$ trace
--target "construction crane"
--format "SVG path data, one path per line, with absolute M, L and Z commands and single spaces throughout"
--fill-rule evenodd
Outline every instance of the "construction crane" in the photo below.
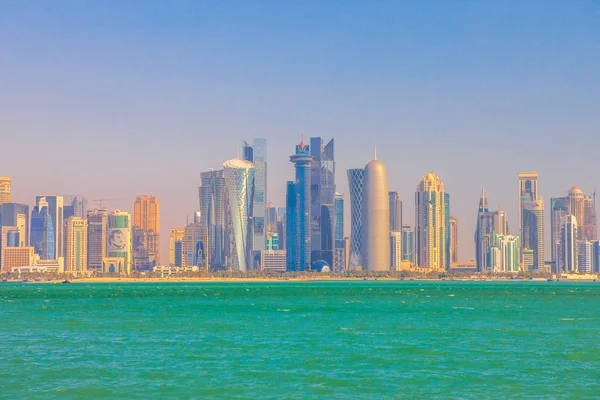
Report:
M 99 208 L 102 209 L 104 204 L 102 203 L 106 202 L 121 201 L 125 200 L 122 198 L 99 198 L 101 199 L 97 199 L 91 200 L 94 202 L 99 204 Z

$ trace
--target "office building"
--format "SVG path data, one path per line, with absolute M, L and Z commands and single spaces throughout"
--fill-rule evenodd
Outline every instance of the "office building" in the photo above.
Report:
M 362 250 L 363 244 L 362 240 L 363 234 L 363 230 L 362 226 L 363 222 L 362 218 L 364 175 L 364 169 L 348 169 L 347 173 L 349 185 L 350 195 L 351 227 L 350 243 L 349 268 L 351 270 L 355 270 L 362 267 L 363 263 L 362 258 Z
M 0 271 L 4 273 L 16 271 L 29 272 L 33 268 L 35 268 L 35 255 L 34 248 L 29 246 L 22 246 L 20 247 L 7 247 L 2 250 L 2 265 Z
M 389 191 L 389 202 L 390 218 L 389 222 L 390 226 L 390 231 L 394 231 L 401 232 L 403 224 L 402 223 L 402 202 L 400 198 L 400 192 L 394 191 Z
M 73 216 L 66 220 L 65 225 L 65 242 L 66 246 L 65 253 L 65 272 L 78 273 L 87 271 L 88 267 L 87 255 L 88 251 L 88 223 L 87 219 Z
M 447 234 L 446 227 L 446 206 L 444 186 L 440 177 L 433 173 L 429 173 L 422 177 L 421 181 L 416 190 L 415 207 L 415 217 L 416 225 L 415 229 L 416 263 L 418 267 L 430 269 L 434 271 L 442 271 L 446 269 L 447 256 L 446 258 L 446 238 Z
M 451 245 L 450 240 L 451 242 L 450 227 L 450 197 L 449 193 L 444 193 L 444 228 L 445 252 L 444 257 L 445 255 L 445 261 L 444 265 L 446 270 L 450 268 L 451 250 Z
M 32 212 L 30 234 L 30 240 L 31 246 L 35 248 L 35 253 L 39 256 L 41 260 L 53 260 L 57 258 L 56 247 L 56 238 L 55 225 L 49 210 L 49 205 L 45 198 L 41 196 L 41 198 L 36 199 L 36 205 Z
M 592 265 L 594 273 L 600 273 L 600 241 L 596 240 L 595 240 L 593 241 L 592 242 Z
M 225 221 L 225 179 L 223 175 L 223 170 L 211 170 L 206 172 L 201 173 L 201 185 L 199 189 L 200 199 L 200 227 L 198 227 L 200 236 L 199 241 L 200 245 L 195 244 L 193 249 L 187 249 L 189 255 L 194 258 L 198 255 L 198 251 L 202 250 L 203 255 L 200 259 L 201 263 L 192 265 L 207 269 L 220 270 L 225 268 L 225 236 L 226 232 Z M 192 260 L 188 258 L 188 263 Z
M 393 270 L 398 271 L 401 269 L 402 261 L 402 231 L 390 231 L 390 269 Z
M 370 271 L 390 271 L 390 244 L 389 237 L 390 233 L 389 196 L 387 172 L 385 165 L 377 159 L 375 153 L 375 158 L 365 166 L 364 175 L 363 204 L 362 208 L 363 216 L 362 230 L 363 232 L 363 252 L 362 256 L 363 262 L 363 269 Z
M 88 270 L 99 272 L 103 270 L 103 261 L 106 256 L 107 232 L 107 222 L 108 210 L 104 209 L 93 209 L 87 211 L 87 222 L 88 232 L 87 237 L 88 241 L 87 250 L 87 256 Z
M 301 271 L 310 269 L 311 261 L 311 166 L 313 159 L 311 155 L 310 147 L 304 143 L 304 138 L 302 137 L 301 143 L 296 146 L 295 154 L 290 156 L 290 160 L 295 166 L 295 171 L 296 177 L 295 181 L 289 181 L 287 185 L 286 229 L 287 245 L 286 243 L 287 257 L 287 267 L 289 271 Z
M 551 272 L 557 273 L 564 272 L 576 272 L 578 267 L 578 244 L 577 246 L 578 238 L 578 224 L 575 216 L 571 215 L 566 215 L 561 219 L 560 238 L 560 242 L 557 251 L 559 255 L 559 262 L 555 266 L 556 270 Z
M 484 190 L 483 190 L 480 198 L 475 236 L 475 256 L 477 271 L 481 272 L 489 269 L 489 262 L 486 258 L 489 254 L 488 249 L 482 239 L 487 235 L 494 233 L 498 235 L 508 235 L 508 226 L 505 211 L 499 209 L 496 211 L 490 211 L 487 198 Z
M 518 209 L 519 215 L 519 231 L 521 234 L 521 238 L 523 238 L 523 214 L 524 204 L 528 202 L 534 202 L 538 200 L 539 193 L 538 192 L 538 172 L 523 172 L 518 174 L 519 190 L 519 205 Z M 520 245 L 525 246 L 523 239 Z
M 582 233 L 582 239 L 590 241 L 598 240 L 597 220 L 596 211 L 596 207 L 595 194 L 592 196 L 584 196 L 583 204 L 584 216 L 583 224 L 581 225 Z
M 160 204 L 157 198 L 152 195 L 142 195 L 137 197 L 134 203 L 133 224 L 132 234 L 133 252 L 132 256 L 133 263 L 132 268 L 139 271 L 151 271 L 153 267 L 160 263 Z
M 569 191 L 568 195 L 570 207 L 570 211 L 569 214 L 574 216 L 579 226 L 581 227 L 584 222 L 584 195 L 582 190 L 576 186 L 573 186 Z M 583 234 L 583 229 L 578 229 L 578 235 L 577 240 L 582 240 L 584 235 Z
M 323 260 L 329 265 L 333 265 L 333 261 L 335 218 L 334 204 L 336 188 L 335 183 L 335 171 L 334 140 L 332 139 L 325 145 L 321 137 L 311 137 L 310 142 L 310 154 L 312 159 L 310 165 L 310 221 L 310 257 L 311 263 Z
M 6 204 L 11 202 L 11 178 L 8 176 L 0 176 L 0 205 Z
M 24 204 L 12 203 L 6 203 L 1 205 L 0 206 L 0 226 L 16 226 L 19 233 L 19 246 L 29 246 L 29 236 L 30 232 L 29 219 L 29 206 Z
M 122 258 L 122 268 L 118 270 L 123 271 L 128 274 L 131 272 L 132 257 L 131 228 L 131 217 L 129 213 L 120 210 L 116 210 L 107 215 L 107 231 L 106 254 L 106 258 L 113 259 Z
M 125 259 L 122 257 L 105 257 L 102 263 L 102 267 L 101 271 L 104 273 L 109 273 L 113 274 L 114 273 L 122 275 L 126 275 L 129 274 L 130 270 L 127 266 Z
M 450 216 L 449 221 L 449 226 L 450 238 L 449 245 L 450 261 L 450 265 L 458 264 L 458 231 L 457 220 L 455 216 Z
M 205 247 L 205 241 L 208 236 L 207 227 L 202 221 L 189 224 L 185 227 L 184 234 L 181 245 L 182 249 L 181 263 L 180 267 L 186 268 L 191 267 L 197 267 L 203 270 L 210 270 L 209 253 L 209 249 Z M 224 269 L 224 264 L 214 266 L 216 269 Z
M 578 262 L 577 267 L 577 272 L 587 274 L 591 274 L 593 271 L 593 264 L 592 266 L 593 258 L 593 244 L 591 241 L 583 240 L 579 240 L 577 243 L 578 251 L 577 258 Z
M 535 268 L 535 254 L 534 250 L 527 248 L 522 248 L 521 252 L 522 254 L 522 265 L 523 263 L 522 270 L 525 271 L 529 271 Z
M 544 204 L 542 199 L 535 201 L 531 201 L 524 203 L 522 212 L 523 216 L 522 227 L 522 244 L 523 248 L 531 249 L 534 253 L 533 269 L 538 269 L 543 268 L 545 264 L 544 255 L 544 218 L 543 220 Z
M 227 203 L 226 207 L 227 213 L 227 225 L 231 231 L 228 237 L 228 244 L 229 256 L 228 267 L 233 270 L 237 270 L 246 272 L 254 268 L 253 257 L 253 209 L 254 187 L 255 171 L 253 162 L 241 159 L 234 159 L 228 161 L 223 164 L 223 168 L 225 181 Z
M 64 230 L 63 209 L 63 196 L 36 196 L 36 204 L 37 206 L 41 200 L 46 206 L 53 225 L 53 235 L 54 251 L 55 257 L 59 257 L 64 258 L 64 235 L 63 228 Z
M 261 270 L 265 271 L 286 272 L 286 250 L 262 250 L 261 253 L 261 260 L 260 262 Z
M 177 242 L 181 242 L 183 240 L 185 232 L 185 227 L 178 228 L 174 228 L 170 229 L 169 238 L 169 266 L 175 266 L 176 252 L 176 246 Z M 176 266 L 181 266 L 180 264 Z
M 405 224 L 402 228 L 402 260 L 410 261 L 411 265 L 415 263 L 415 256 L 414 235 L 414 231 L 411 226 Z
M 560 271 L 562 260 L 560 249 L 562 238 L 562 225 L 564 218 L 570 214 L 570 201 L 569 197 L 562 197 L 558 198 L 551 198 L 551 216 L 550 220 L 551 224 L 551 252 L 552 261 L 555 266 L 555 273 Z
M 16 247 L 15 244 L 18 243 L 18 229 L 13 226 L 2 226 L 0 229 L 0 271 L 4 269 L 4 264 L 5 252 L 7 248 L 12 247 Z
M 335 197 L 335 202 L 334 206 L 335 212 L 335 249 L 342 249 L 345 247 L 344 232 L 344 199 L 342 194 L 336 192 Z
M 260 251 L 265 250 L 267 227 L 267 147 L 267 140 L 263 138 L 254 138 L 251 146 L 245 142 L 243 146 L 244 154 L 244 159 L 254 164 L 255 175 L 253 209 L 252 213 L 253 217 L 253 237 L 252 241 L 253 245 L 253 257 L 256 258 L 260 256 Z
M 63 197 L 64 201 L 63 212 L 63 220 L 65 221 L 69 218 L 73 216 L 83 218 L 87 218 L 87 199 L 82 196 L 70 196 L 66 197 Z

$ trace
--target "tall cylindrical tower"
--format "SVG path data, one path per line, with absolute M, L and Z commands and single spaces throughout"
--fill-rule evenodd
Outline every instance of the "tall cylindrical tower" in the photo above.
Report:
M 362 210 L 363 218 L 363 269 L 373 271 L 390 271 L 390 257 L 389 196 L 387 172 L 385 166 L 381 161 L 375 159 L 366 164 L 364 175 L 363 204 Z

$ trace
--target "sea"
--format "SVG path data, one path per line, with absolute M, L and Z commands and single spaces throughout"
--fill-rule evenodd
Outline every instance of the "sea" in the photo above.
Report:
M 388 281 L 329 281 L 321 282 L 93 283 L 52 284 L 0 283 L 0 399 L 185 399 L 189 398 L 258 399 L 393 399 L 398 398 L 439 399 L 600 399 L 600 283 L 526 282 Z

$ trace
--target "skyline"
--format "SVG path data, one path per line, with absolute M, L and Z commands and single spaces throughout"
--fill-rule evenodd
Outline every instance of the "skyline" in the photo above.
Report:
M 515 176 L 521 171 L 538 171 L 542 199 L 565 196 L 574 184 L 591 194 L 600 185 L 597 149 L 600 144 L 600 80 L 596 72 L 600 67 L 598 7 L 594 2 L 554 3 L 535 2 L 492 4 L 474 3 L 426 4 L 287 4 L 265 3 L 261 8 L 239 3 L 235 10 L 225 4 L 181 2 L 174 6 L 138 7 L 136 2 L 95 4 L 58 3 L 38 8 L 15 1 L 0 4 L 0 63 L 4 66 L 0 82 L 0 130 L 5 150 L 0 160 L 0 174 L 12 176 L 12 201 L 32 205 L 36 195 L 79 194 L 89 198 L 126 198 L 104 206 L 133 213 L 133 200 L 142 193 L 158 196 L 162 207 L 162 258 L 167 254 L 167 228 L 182 226 L 198 208 L 199 174 L 239 154 L 241 140 L 264 136 L 269 142 L 269 199 L 282 207 L 285 203 L 285 182 L 294 176 L 287 156 L 300 135 L 336 138 L 337 190 L 349 198 L 345 170 L 366 165 L 374 142 L 388 170 L 390 190 L 399 191 L 404 205 L 404 222 L 413 226 L 412 199 L 420 176 L 434 170 L 452 196 L 452 214 L 458 218 L 460 260 L 474 259 L 473 235 L 480 192 L 485 187 L 491 209 L 501 206 L 506 211 L 512 234 L 518 223 Z M 349 201 L 345 202 L 345 235 L 349 235 Z M 546 238 L 551 223 L 545 212 Z M 546 240 L 546 260 L 551 247 Z

